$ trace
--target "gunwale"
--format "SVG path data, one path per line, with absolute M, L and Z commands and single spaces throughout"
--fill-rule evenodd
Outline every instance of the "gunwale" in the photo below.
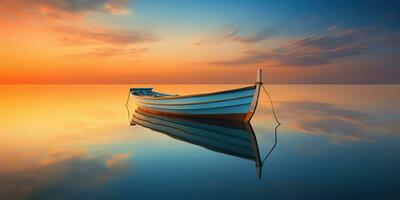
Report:
M 241 90 L 255 89 L 256 87 L 256 85 L 251 85 L 253 86 L 249 86 L 235 89 L 221 91 L 208 93 L 195 94 L 189 95 L 185 95 L 169 96 L 157 97 L 141 96 L 135 95 L 131 93 L 131 94 L 137 98 L 142 99 L 162 100 L 169 99 L 176 99 L 193 97 L 197 97 L 215 95 L 229 93 L 243 91 Z

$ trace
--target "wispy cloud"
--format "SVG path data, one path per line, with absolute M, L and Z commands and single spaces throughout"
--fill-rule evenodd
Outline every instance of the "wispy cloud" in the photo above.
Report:
M 63 42 L 67 44 L 75 45 L 94 44 L 102 44 L 125 45 L 136 44 L 140 43 L 149 42 L 153 42 L 158 40 L 155 35 L 147 31 L 141 31 L 121 29 L 116 29 L 101 27 L 92 27 L 92 28 L 73 26 L 59 26 L 55 27 L 52 27 L 51 30 L 58 34 Z
M 51 0 L 37 0 L 35 1 L 29 1 L 30 2 L 35 5 L 40 6 L 51 8 L 58 11 L 63 11 L 73 13 L 92 11 L 102 11 L 111 13 L 115 13 L 112 11 L 118 8 L 119 9 L 126 9 L 127 0 L 59 0 L 55 1 Z M 25 1 L 23 2 L 29 2 Z
M 272 31 L 273 33 L 272 29 L 268 29 L 266 28 L 260 31 L 253 33 L 249 35 L 243 35 L 239 32 L 242 30 L 238 27 L 231 25 L 227 25 L 218 29 L 215 33 L 208 35 L 204 38 L 199 40 L 200 41 L 195 42 L 195 45 L 216 45 L 220 44 L 224 42 L 233 42 L 243 44 L 251 44 L 259 42 L 268 38 L 271 37 Z
M 129 10 L 126 6 L 128 0 L 114 0 L 114 1 L 106 3 L 104 6 L 105 10 L 109 13 L 116 15 L 125 15 L 129 14 Z
M 139 55 L 145 52 L 146 52 L 147 49 L 145 48 L 117 48 L 109 47 L 105 47 L 103 48 L 94 48 L 89 52 L 81 54 L 69 55 L 72 57 L 83 58 L 87 58 L 87 57 L 91 58 L 93 57 L 104 58 L 116 56 L 128 56 Z
M 86 53 L 70 55 L 69 56 L 80 58 L 89 57 L 99 57 L 104 58 L 116 56 L 127 56 L 138 55 L 146 52 L 147 48 L 141 47 L 143 43 L 153 42 L 158 41 L 158 38 L 153 34 L 147 31 L 142 31 L 123 29 L 117 29 L 106 27 L 92 27 L 70 26 L 57 26 L 50 29 L 55 33 L 56 33 L 62 43 L 68 45 L 88 45 L 89 47 L 93 47 L 92 50 Z
M 114 28 L 109 25 L 97 25 L 95 26 L 86 24 L 84 20 L 89 12 L 95 12 L 114 15 L 124 15 L 129 14 L 128 0 L 59 0 L 55 1 L 51 0 L 38 0 L 34 1 L 16 0 L 4 0 L 0 5 L 0 12 L 4 16 L 0 20 L 10 20 L 21 19 L 25 21 L 34 20 L 35 22 L 40 21 L 43 26 L 42 28 L 56 36 L 60 40 L 63 45 L 91 45 L 92 50 L 83 54 L 72 56 L 81 57 L 85 56 L 92 57 L 106 57 L 122 55 L 131 55 L 145 52 L 147 48 L 136 46 L 143 43 L 158 41 L 158 37 L 148 31 L 123 28 Z
M 367 47 L 367 43 L 362 38 L 368 29 L 338 30 L 331 27 L 326 35 L 309 36 L 291 40 L 280 47 L 271 50 L 261 51 L 250 50 L 245 52 L 244 56 L 238 59 L 232 60 L 210 62 L 209 64 L 220 65 L 233 66 L 249 64 L 257 64 L 269 61 L 275 62 L 280 66 L 285 66 L 306 67 L 322 65 L 331 63 L 341 58 L 356 56 L 362 53 Z
M 44 16 L 58 18 L 63 18 L 69 16 L 80 15 L 89 12 L 102 12 L 112 14 L 121 15 L 128 14 L 129 10 L 127 6 L 128 2 L 127 0 L 53 0 L 37 0 L 33 1 L 19 0 L 3 0 L 0 6 L 0 11 L 18 16 L 24 15 L 37 16 Z

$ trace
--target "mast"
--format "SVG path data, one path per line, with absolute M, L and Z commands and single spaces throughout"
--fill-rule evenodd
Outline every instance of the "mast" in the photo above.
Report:
M 257 74 L 256 81 L 256 85 L 258 83 L 262 84 L 262 69 L 258 69 Z

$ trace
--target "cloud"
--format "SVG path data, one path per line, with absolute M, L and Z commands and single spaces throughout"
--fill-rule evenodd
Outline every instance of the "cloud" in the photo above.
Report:
M 37 0 L 33 1 L 17 0 L 4 0 L 0 6 L 0 11 L 14 15 L 19 16 L 23 15 L 38 16 L 44 16 L 56 18 L 62 18 L 68 16 L 80 15 L 89 12 L 102 12 L 110 14 L 120 15 L 124 15 L 130 13 L 127 7 L 128 1 L 126 0 Z
M 127 0 L 120 0 L 118 1 L 114 1 L 114 3 L 106 3 L 104 6 L 105 10 L 109 13 L 116 15 L 125 15 L 129 14 L 129 11 L 126 6 Z
M 79 57 L 83 58 L 90 57 L 96 57 L 101 58 L 117 56 L 129 56 L 138 55 L 144 53 L 148 49 L 144 48 L 117 48 L 109 47 L 105 47 L 103 48 L 93 48 L 92 51 L 91 51 L 87 53 L 71 55 L 69 56 L 75 57 Z
M 224 42 L 233 42 L 243 44 L 253 44 L 261 41 L 266 39 L 270 37 L 272 33 L 272 29 L 264 29 L 258 32 L 250 34 L 251 35 L 246 36 L 240 35 L 240 28 L 235 26 L 229 25 L 220 28 L 213 34 L 209 35 L 205 38 L 195 43 L 197 45 L 216 45 L 220 44 Z
M 106 57 L 120 55 L 129 55 L 142 53 L 147 49 L 142 47 L 133 47 L 133 45 L 143 44 L 142 43 L 158 41 L 158 39 L 153 33 L 143 30 L 136 30 L 120 28 L 113 28 L 109 26 L 92 26 L 85 24 L 84 18 L 87 17 L 87 13 L 92 12 L 97 12 L 116 15 L 125 15 L 129 13 L 128 0 L 38 0 L 34 1 L 16 0 L 4 0 L 0 5 L 0 20 L 4 20 L 13 24 L 22 21 L 26 23 L 40 24 L 42 28 L 54 35 L 65 45 L 91 45 L 92 51 L 77 56 L 82 56 L 84 55 L 92 57 Z
M 96 45 L 91 51 L 81 54 L 68 55 L 75 57 L 105 57 L 129 55 L 136 55 L 141 54 L 147 51 L 147 48 L 135 46 L 144 43 L 158 41 L 158 38 L 153 34 L 147 31 L 142 31 L 123 29 L 117 29 L 105 27 L 93 27 L 71 26 L 56 26 L 50 28 L 59 38 L 63 44 L 70 45 Z
M 302 37 L 303 38 L 294 39 L 289 41 L 280 47 L 271 50 L 263 51 L 256 51 L 252 50 L 246 51 L 244 56 L 238 59 L 233 60 L 208 62 L 208 64 L 218 65 L 233 66 L 251 64 L 259 64 L 268 61 L 272 61 L 278 66 L 308 67 L 313 66 L 317 66 L 331 63 L 336 61 L 341 58 L 352 57 L 361 54 L 367 47 L 366 43 L 362 38 L 366 32 L 366 29 L 344 30 L 339 30 L 330 28 L 326 35 Z
M 63 11 L 73 13 L 92 11 L 108 11 L 110 10 L 106 8 L 109 7 L 123 8 L 127 2 L 128 1 L 114 0 L 59 0 L 55 1 L 51 0 L 36 0 L 38 1 L 34 1 L 34 4 L 41 6 L 45 6 L 59 11 Z
M 136 44 L 140 43 L 158 41 L 157 37 L 151 33 L 146 31 L 139 31 L 123 29 L 116 29 L 101 27 L 93 27 L 91 28 L 75 26 L 59 26 L 55 27 L 52 27 L 51 30 L 59 35 L 64 43 L 73 45 L 96 44 L 106 44 L 123 45 Z

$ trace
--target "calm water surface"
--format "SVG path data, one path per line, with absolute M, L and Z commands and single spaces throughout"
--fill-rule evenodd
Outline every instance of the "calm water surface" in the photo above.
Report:
M 400 155 L 400 86 L 298 85 L 279 85 L 267 86 L 274 100 L 278 117 L 283 124 L 277 128 L 277 145 L 263 163 L 260 179 L 255 161 L 236 156 L 210 150 L 201 146 L 175 139 L 167 135 L 138 125 L 130 126 L 125 103 L 130 85 L 2 85 L 0 89 L 0 199 L 67 199 L 166 198 L 207 198 L 222 199 L 227 197 L 238 199 L 307 199 L 311 198 L 330 199 L 396 199 L 400 194 Z M 261 95 L 260 104 L 251 124 L 257 139 L 261 160 L 265 157 L 275 144 L 275 123 L 265 94 Z M 188 94 L 236 88 L 243 85 L 154 85 L 156 91 L 175 94 Z M 135 106 L 131 100 L 129 106 L 131 113 Z

